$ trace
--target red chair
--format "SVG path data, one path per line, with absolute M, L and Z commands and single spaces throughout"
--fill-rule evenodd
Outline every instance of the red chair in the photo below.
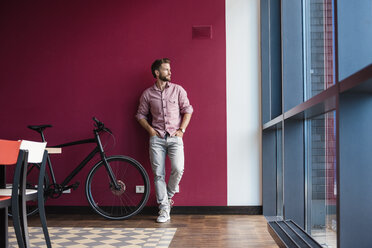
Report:
M 23 218 L 26 213 L 25 194 L 26 182 L 27 164 L 28 152 L 20 149 L 21 141 L 16 141 L 0 140 L 0 164 L 3 168 L 3 177 L 1 181 L 2 186 L 5 186 L 5 166 L 15 165 L 15 169 L 11 196 L 4 195 L 0 195 L 0 208 L 3 208 L 2 215 L 3 223 L 1 223 L 4 229 L 1 233 L 2 247 L 8 247 L 7 218 L 7 211 L 8 207 L 11 207 L 13 215 L 13 223 L 16 236 L 19 247 L 27 247 L 27 241 L 24 237 L 28 236 L 27 229 L 27 218 Z

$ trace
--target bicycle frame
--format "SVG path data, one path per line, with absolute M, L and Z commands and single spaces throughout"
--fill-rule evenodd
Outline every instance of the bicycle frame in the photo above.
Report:
M 99 131 L 94 130 L 94 134 L 95 138 L 93 139 L 86 139 L 62 144 L 50 147 L 66 147 L 83 144 L 92 143 L 96 143 L 97 145 L 83 160 L 63 181 L 60 185 L 64 188 L 88 163 L 97 153 L 100 153 L 101 159 L 103 162 L 115 189 L 120 189 L 120 187 L 117 183 L 116 179 L 109 164 L 108 164 L 106 155 L 103 149 L 101 141 L 99 135 Z M 57 184 L 52 165 L 49 155 L 48 155 L 47 159 L 49 171 L 52 179 L 53 184 Z M 45 142 L 45 138 L 42 131 L 41 134 L 43 142 Z

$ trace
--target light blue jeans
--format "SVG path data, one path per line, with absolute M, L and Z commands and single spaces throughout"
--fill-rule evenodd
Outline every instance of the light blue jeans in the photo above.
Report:
M 184 156 L 183 141 L 181 137 L 167 135 L 163 138 L 156 136 L 150 137 L 150 161 L 152 166 L 152 170 L 154 175 L 154 179 L 157 202 L 159 205 L 159 209 L 169 209 L 169 203 L 168 198 L 172 198 L 176 192 L 184 171 Z M 167 153 L 171 163 L 171 172 L 167 186 L 165 178 L 165 162 Z

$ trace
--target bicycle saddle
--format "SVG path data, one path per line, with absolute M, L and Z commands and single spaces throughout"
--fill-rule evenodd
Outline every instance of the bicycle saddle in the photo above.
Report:
M 28 128 L 30 128 L 30 129 L 38 132 L 42 132 L 44 130 L 49 127 L 52 127 L 52 125 L 29 125 Z

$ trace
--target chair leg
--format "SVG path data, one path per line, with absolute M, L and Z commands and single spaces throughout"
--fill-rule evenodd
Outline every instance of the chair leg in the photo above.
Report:
M 23 220 L 21 220 L 21 217 L 19 209 L 19 199 L 16 199 L 12 200 L 12 207 L 13 223 L 14 229 L 16 236 L 18 245 L 20 248 L 24 248 L 27 247 L 26 244 L 24 237 L 25 237 L 24 232 L 24 230 L 26 229 L 22 228 Z
M 38 194 L 38 204 L 40 220 L 42 225 L 44 235 L 47 247 L 49 248 L 53 247 L 51 245 L 51 242 L 47 226 L 45 211 L 44 200 L 43 194 Z
M 8 247 L 8 208 L 4 207 L 5 208 L 0 209 L 0 224 L 1 222 L 0 229 L 0 247 Z
M 25 199 L 21 196 L 19 196 L 19 202 L 20 212 L 19 210 L 20 215 L 19 217 L 21 226 L 20 226 L 22 231 L 23 239 L 25 246 L 26 247 L 30 247 L 29 236 L 28 229 L 27 216 L 26 203 Z
M 40 220 L 42 225 L 44 235 L 46 244 L 48 248 L 52 247 L 50 238 L 47 226 L 45 211 L 44 198 L 44 180 L 46 164 L 47 156 L 47 151 L 44 151 L 43 161 L 40 167 L 40 170 L 38 182 L 38 204 Z
M 25 178 L 27 166 L 26 162 L 28 158 L 28 152 L 22 153 L 20 151 L 18 161 L 21 161 L 21 165 L 17 163 L 14 174 L 14 179 L 12 191 L 12 198 L 11 202 L 13 218 L 13 224 L 17 240 L 19 247 L 24 248 L 30 247 L 29 243 L 27 221 L 26 205 L 25 194 L 25 185 L 26 181 Z
M 0 247 L 8 247 L 8 208 L 6 207 L 0 209 Z M 5 185 L 6 171 L 5 166 L 0 166 L 0 180 L 4 180 L 3 184 L 0 185 L 1 187 L 5 187 Z

